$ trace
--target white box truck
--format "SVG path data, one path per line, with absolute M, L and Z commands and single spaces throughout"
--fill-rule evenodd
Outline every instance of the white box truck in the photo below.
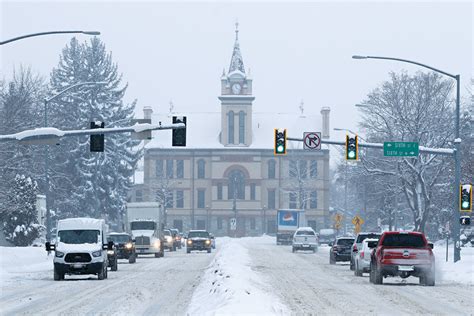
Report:
M 291 244 L 294 232 L 300 227 L 306 226 L 305 214 L 304 210 L 296 209 L 282 209 L 277 211 L 277 232 L 276 239 L 277 245 L 286 244 Z
M 164 256 L 164 237 L 163 232 L 164 228 L 162 222 L 161 215 L 161 209 L 159 203 L 153 202 L 132 202 L 127 204 L 127 232 L 131 233 L 135 243 L 136 253 L 137 256 L 141 254 L 154 254 L 156 258 Z

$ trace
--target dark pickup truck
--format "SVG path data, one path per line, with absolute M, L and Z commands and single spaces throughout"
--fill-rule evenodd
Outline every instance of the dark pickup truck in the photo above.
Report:
M 419 277 L 420 284 L 428 286 L 435 286 L 435 258 L 432 250 L 433 244 L 427 242 L 426 237 L 421 232 L 384 232 L 371 256 L 370 271 L 370 282 L 376 284 L 382 284 L 385 276 L 399 276 L 402 278 L 407 278 L 411 276 Z

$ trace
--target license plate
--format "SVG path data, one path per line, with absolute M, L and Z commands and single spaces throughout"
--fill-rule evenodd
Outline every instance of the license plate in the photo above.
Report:
M 73 265 L 73 268 L 78 269 L 79 269 L 83 268 L 83 264 L 77 264 L 77 263 Z
M 414 266 L 399 266 L 398 269 L 400 271 L 414 271 Z
M 303 247 L 309 247 L 309 245 L 307 244 L 303 244 Z

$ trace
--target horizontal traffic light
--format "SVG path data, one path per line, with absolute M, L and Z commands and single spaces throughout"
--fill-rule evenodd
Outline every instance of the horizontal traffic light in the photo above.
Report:
M 346 135 L 346 160 L 358 160 L 358 137 L 356 136 L 352 136 Z
M 286 155 L 287 151 L 287 146 L 286 148 L 287 142 L 287 138 L 286 129 L 280 129 L 282 128 L 278 129 L 274 129 L 274 143 L 275 141 L 274 148 L 274 154 L 277 155 Z

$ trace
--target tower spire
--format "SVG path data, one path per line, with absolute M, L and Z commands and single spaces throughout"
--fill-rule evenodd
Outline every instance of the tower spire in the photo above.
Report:
M 238 29 L 239 23 L 237 22 L 236 21 L 235 26 L 236 27 L 235 32 L 236 36 L 234 45 L 233 52 L 229 69 L 229 73 L 236 71 L 240 71 L 243 74 L 245 74 L 245 70 L 243 62 L 243 59 L 240 51 L 240 47 L 238 39 L 238 35 L 239 31 Z

